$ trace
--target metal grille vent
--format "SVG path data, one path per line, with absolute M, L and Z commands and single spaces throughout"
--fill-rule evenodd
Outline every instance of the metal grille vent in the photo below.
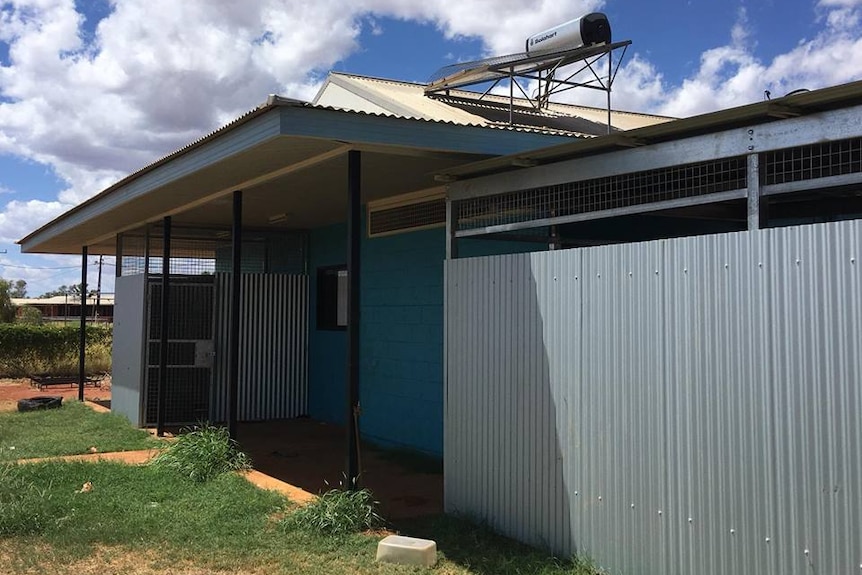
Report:
M 771 185 L 862 172 L 862 139 L 854 138 L 845 140 L 819 143 L 765 153 L 763 162 L 764 185 Z
M 604 177 L 466 200 L 459 202 L 458 215 L 458 229 L 463 230 L 602 211 L 742 189 L 747 188 L 747 159 L 743 156 L 718 160 Z
M 428 201 L 424 201 L 387 208 L 375 209 L 369 208 L 368 236 L 372 237 L 445 225 L 446 215 L 446 203 L 445 198 L 437 198 Z

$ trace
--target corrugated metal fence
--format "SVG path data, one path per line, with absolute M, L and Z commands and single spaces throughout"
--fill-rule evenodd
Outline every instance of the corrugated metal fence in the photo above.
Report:
M 238 417 L 240 421 L 255 421 L 296 417 L 307 414 L 307 391 L 308 277 L 303 275 L 269 274 L 249 274 L 241 275 L 241 298 Z M 211 408 L 211 418 L 215 421 L 225 421 L 227 416 L 227 394 L 229 346 L 231 274 L 218 273 L 216 277 L 218 299 L 216 305 L 216 347 Z
M 513 537 L 566 554 L 585 553 L 613 573 L 637 575 L 757 573 L 792 574 L 862 572 L 862 261 L 862 225 L 856 221 L 573 250 L 447 261 L 446 322 L 447 386 L 445 438 L 445 493 L 447 510 L 468 514 Z

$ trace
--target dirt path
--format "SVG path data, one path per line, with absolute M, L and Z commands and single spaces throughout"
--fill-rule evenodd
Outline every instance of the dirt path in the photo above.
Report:
M 61 396 L 65 400 L 78 398 L 78 386 L 64 385 L 52 386 L 41 391 L 32 385 L 29 379 L 0 379 L 0 411 L 13 411 L 17 409 L 17 400 L 38 396 Z M 111 380 L 108 376 L 102 383 L 100 387 L 85 386 L 85 399 L 98 402 L 111 401 Z
M 111 461 L 124 463 L 132 465 L 141 465 L 146 463 L 160 452 L 156 449 L 131 451 L 98 453 L 31 459 L 18 460 L 17 463 L 31 463 L 45 461 L 81 461 L 88 462 Z M 295 503 L 305 504 L 315 498 L 313 494 L 273 477 L 267 475 L 256 470 L 239 472 L 252 484 L 262 489 L 276 491 L 282 494 Z

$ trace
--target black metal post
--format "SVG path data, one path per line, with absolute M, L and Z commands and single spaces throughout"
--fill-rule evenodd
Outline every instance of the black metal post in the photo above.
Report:
M 347 395 L 348 401 L 347 424 L 347 470 L 346 477 L 349 490 L 358 489 L 359 475 L 359 455 L 358 451 L 359 437 L 358 421 L 359 411 L 359 344 L 360 322 L 360 260 L 361 222 L 361 155 L 360 151 L 350 150 L 348 154 L 348 211 L 347 234 L 348 312 L 347 329 L 348 334 L 347 367 Z
M 123 235 L 118 233 L 116 237 L 115 258 L 115 278 L 122 277 L 123 257 L 122 259 L 123 249 Z
M 166 416 L 166 399 L 169 328 L 170 316 L 169 312 L 170 296 L 170 264 L 171 242 L 171 225 L 172 221 L 170 216 L 166 216 L 163 221 L 163 241 L 161 297 L 159 363 L 159 372 L 157 396 L 157 436 L 163 436 Z
M 84 389 L 86 377 L 85 370 L 86 334 L 86 304 L 87 282 L 88 247 L 83 245 L 82 250 L 82 263 L 81 296 L 80 321 L 79 347 L 78 400 L 84 402 Z
M 231 438 L 237 440 L 238 383 L 239 359 L 239 337 L 240 305 L 242 229 L 242 191 L 233 191 L 232 254 L 232 262 L 230 324 L 229 384 L 228 395 L 228 430 Z
M 103 268 L 103 254 L 100 254 L 99 259 L 98 278 L 97 282 L 96 299 L 94 311 L 93 316 L 94 320 L 98 321 L 98 315 L 100 310 L 101 300 L 102 266 Z

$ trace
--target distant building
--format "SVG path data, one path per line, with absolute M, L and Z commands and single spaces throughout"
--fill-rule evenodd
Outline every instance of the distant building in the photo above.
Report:
M 76 296 L 65 296 L 61 295 L 48 298 L 12 298 L 12 302 L 17 308 L 17 316 L 20 317 L 27 306 L 40 310 L 44 321 L 58 322 L 65 321 L 79 321 L 81 313 L 80 306 L 80 298 Z M 86 314 L 89 321 L 94 321 L 110 323 L 113 321 L 114 309 L 114 294 L 102 294 L 97 305 L 97 298 L 93 296 L 88 297 L 86 301 Z

